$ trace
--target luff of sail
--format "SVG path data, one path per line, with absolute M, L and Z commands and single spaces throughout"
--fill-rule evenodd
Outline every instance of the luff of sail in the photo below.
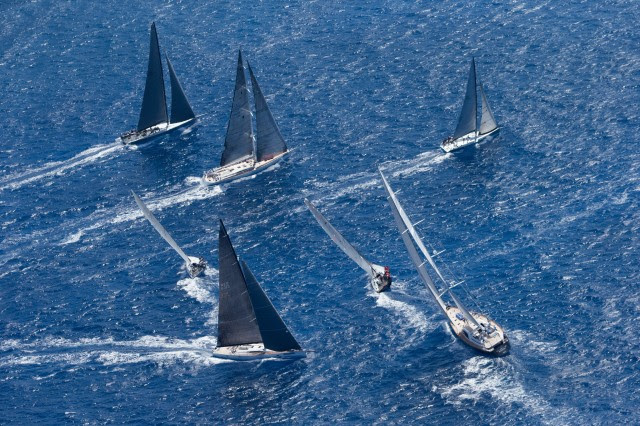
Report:
M 195 118 L 195 115 L 190 105 L 168 56 L 166 58 L 169 71 L 171 88 L 171 123 L 177 123 L 189 120 Z
M 220 221 L 219 240 L 219 301 L 218 324 L 218 335 L 217 346 L 221 347 L 263 342 L 256 319 L 256 316 L 249 295 L 247 285 L 236 254 L 226 230 L 222 221 Z
M 465 97 L 459 119 L 453 138 L 455 139 L 476 131 L 477 123 L 477 102 L 476 79 L 475 59 L 472 58 L 468 79 Z
M 372 273 L 372 265 L 359 253 L 357 249 L 350 244 L 328 221 L 308 199 L 303 200 L 315 218 L 323 229 L 342 251 L 365 271 L 370 274 Z
M 152 23 L 151 28 L 149 57 L 147 75 L 142 105 L 137 130 L 141 131 L 160 123 L 168 122 L 166 101 L 161 59 L 158 38 L 156 30 L 155 23 Z
M 479 90 L 481 97 L 481 121 L 479 130 L 479 134 L 481 135 L 489 133 L 496 129 L 498 126 L 493 115 L 492 111 L 490 107 L 481 83 L 479 85 Z
M 220 165 L 223 166 L 254 156 L 254 150 L 253 129 L 249 101 L 249 97 L 245 73 L 241 51 L 239 50 L 233 101 L 225 139 L 224 150 L 221 159 Z
M 256 152 L 256 157 L 257 161 L 264 161 L 272 158 L 287 151 L 287 146 L 274 119 L 262 92 L 255 76 L 249 63 L 247 63 L 252 83 L 256 114 L 256 129 L 257 133 Z
M 267 295 L 265 294 L 257 280 L 245 262 L 241 260 L 241 266 L 249 294 L 262 339 L 265 348 L 277 351 L 301 350 L 301 348 L 271 302 Z
M 159 222 L 153 214 L 147 207 L 141 199 L 132 191 L 131 191 L 135 201 L 143 213 L 145 217 L 152 225 L 160 235 L 180 256 L 188 265 L 192 263 L 191 259 L 190 259 L 161 224 Z

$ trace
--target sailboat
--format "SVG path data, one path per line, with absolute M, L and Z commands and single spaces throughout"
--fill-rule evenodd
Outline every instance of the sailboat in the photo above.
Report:
M 415 229 L 409 218 L 403 209 L 381 170 L 379 170 L 395 220 L 405 246 L 418 273 L 440 310 L 449 321 L 449 325 L 454 334 L 469 346 L 482 352 L 501 356 L 508 354 L 510 347 L 509 340 L 503 328 L 487 315 L 476 312 L 469 311 L 452 290 L 463 282 L 451 283 L 445 279 Z M 440 292 L 425 267 L 427 262 L 445 289 Z M 446 303 L 443 297 L 447 294 L 453 302 L 453 305 Z M 422 258 L 416 249 L 416 245 L 422 255 Z
M 160 235 L 180 256 L 185 262 L 185 267 L 192 279 L 193 278 L 197 277 L 200 273 L 206 269 L 206 261 L 202 258 L 195 257 L 186 255 L 185 253 L 147 207 L 141 199 L 132 191 L 131 191 L 135 201 L 145 217 L 152 225 Z
M 375 291 L 379 293 L 387 290 L 390 288 L 392 281 L 389 268 L 388 266 L 383 266 L 372 263 L 365 259 L 356 248 L 351 245 L 327 220 L 307 198 L 304 202 L 320 225 L 329 236 L 334 243 L 351 259 L 362 269 L 368 274 L 371 285 Z
M 442 142 L 441 147 L 445 152 L 450 152 L 475 143 L 483 139 L 496 134 L 499 130 L 481 83 L 477 81 L 475 59 L 472 58 L 470 70 L 467 84 L 466 93 L 458 123 L 453 136 L 447 138 Z M 477 118 L 477 101 L 478 93 L 480 94 L 481 102 L 481 111 L 479 125 Z
M 241 50 L 239 52 L 233 101 L 225 141 L 224 148 L 219 167 L 206 172 L 203 177 L 203 182 L 208 185 L 219 184 L 238 178 L 251 175 L 280 161 L 288 151 L 286 144 L 275 121 L 250 65 L 247 63 L 252 84 L 256 114 L 257 137 L 254 135 L 247 83 Z
M 125 144 L 131 144 L 140 143 L 151 138 L 156 137 L 194 122 L 196 118 L 168 56 L 166 58 L 169 72 L 171 88 L 171 120 L 168 116 L 161 56 L 155 23 L 151 24 L 151 29 L 149 59 L 145 89 L 138 124 L 136 129 L 121 134 L 116 140 Z
M 213 352 L 214 357 L 238 360 L 251 360 L 263 358 L 300 358 L 306 355 L 279 315 L 246 263 L 238 259 L 222 220 L 220 220 L 219 237 L 219 295 L 218 332 L 217 344 Z

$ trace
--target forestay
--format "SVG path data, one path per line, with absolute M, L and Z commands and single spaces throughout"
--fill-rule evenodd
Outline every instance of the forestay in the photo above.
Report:
M 152 23 L 151 28 L 149 57 L 147 75 L 142 105 L 137 130 L 140 131 L 161 123 L 168 121 L 164 82 L 159 44 L 155 24 L 156 23 Z
M 167 55 L 167 62 L 169 71 L 171 87 L 171 123 L 177 123 L 189 120 L 195 118 L 195 115 L 189 103 L 182 87 L 178 79 L 174 69 Z

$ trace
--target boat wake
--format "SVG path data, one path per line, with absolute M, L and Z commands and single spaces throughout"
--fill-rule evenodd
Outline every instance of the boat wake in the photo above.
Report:
M 193 278 L 185 278 L 178 281 L 177 286 L 183 290 L 187 295 L 200 303 L 213 305 L 213 307 L 205 324 L 207 326 L 216 326 L 218 318 L 218 308 L 217 299 L 212 290 L 218 287 L 218 270 L 210 266 L 202 272 L 204 276 Z

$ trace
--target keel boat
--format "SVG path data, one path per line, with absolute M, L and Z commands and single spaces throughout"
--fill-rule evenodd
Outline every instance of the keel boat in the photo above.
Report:
M 115 141 L 125 144 L 138 144 L 194 122 L 196 118 L 172 65 L 168 57 L 166 58 L 169 72 L 171 88 L 171 119 L 168 118 L 163 70 L 157 33 L 155 23 L 152 22 L 149 58 L 146 82 L 142 105 L 137 128 L 120 135 Z
M 442 142 L 441 147 L 445 152 L 450 152 L 478 142 L 492 135 L 498 134 L 499 128 L 496 122 L 481 83 L 477 82 L 475 60 L 472 58 L 464 102 L 462 108 L 457 126 L 453 135 L 447 138 Z M 481 102 L 480 123 L 478 127 L 477 112 L 477 101 L 478 93 L 480 94 Z
M 206 261 L 202 258 L 195 257 L 186 255 L 185 253 L 147 207 L 141 199 L 132 190 L 132 194 L 137 204 L 145 217 L 160 235 L 180 256 L 185 262 L 185 267 L 191 278 L 195 278 L 206 269 Z
M 372 263 L 365 259 L 356 248 L 351 245 L 327 220 L 307 198 L 304 202 L 311 212 L 322 228 L 336 245 L 351 259 L 362 269 L 367 273 L 373 290 L 379 293 L 390 289 L 392 281 L 389 268 L 388 266 L 383 266 Z
M 443 275 L 426 248 L 385 177 L 379 170 L 395 221 L 411 260 L 438 307 L 448 321 L 451 329 L 456 336 L 465 343 L 475 349 L 484 353 L 500 356 L 505 355 L 509 352 L 510 346 L 509 340 L 503 328 L 487 315 L 469 310 L 455 294 L 453 288 L 462 283 L 450 283 Z M 443 286 L 445 290 L 439 291 L 424 265 L 429 265 Z M 447 303 L 443 298 L 446 294 L 454 304 Z M 420 252 L 416 249 L 416 245 Z

